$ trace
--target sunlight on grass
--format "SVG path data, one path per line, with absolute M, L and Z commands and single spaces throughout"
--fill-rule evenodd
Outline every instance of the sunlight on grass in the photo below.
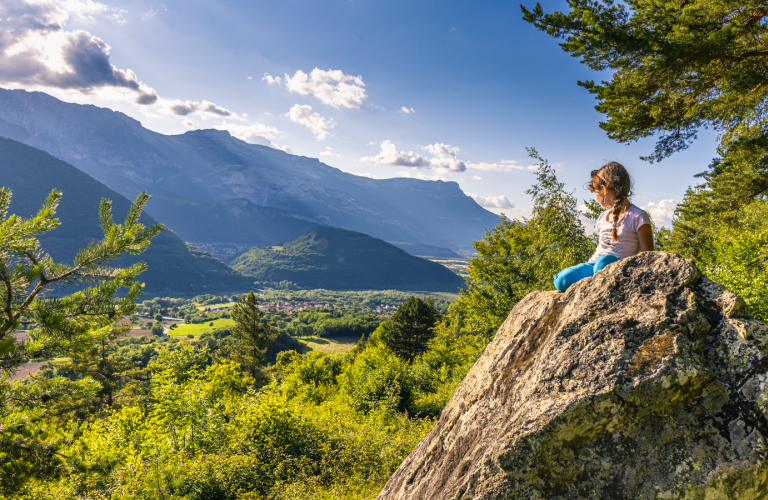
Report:
M 355 347 L 359 339 L 356 337 L 347 337 L 329 338 L 305 337 L 307 338 L 296 339 L 311 349 L 329 354 L 342 353 L 348 352 Z
M 230 327 L 234 325 L 234 321 L 230 319 L 220 318 L 213 321 L 197 324 L 188 324 L 178 325 L 177 328 L 169 330 L 168 333 L 173 336 L 177 336 L 181 335 L 185 336 L 190 334 L 197 336 L 207 332 L 212 332 L 214 329 L 226 327 Z M 209 326 L 211 322 L 214 326 Z

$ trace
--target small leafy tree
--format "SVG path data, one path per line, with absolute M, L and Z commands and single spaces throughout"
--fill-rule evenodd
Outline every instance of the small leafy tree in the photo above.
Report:
M 373 346 L 364 350 L 355 360 L 354 364 L 347 368 L 339 378 L 341 387 L 348 397 L 353 408 L 357 411 L 367 413 L 379 409 L 384 409 L 392 411 L 412 411 L 415 394 L 414 382 L 408 363 L 392 352 L 384 347 Z
M 503 216 L 501 222 L 494 229 L 486 231 L 485 238 L 473 244 L 478 256 L 469 260 L 469 276 L 467 289 L 461 291 L 459 302 L 465 314 L 463 321 L 463 331 L 488 336 L 492 336 L 517 302 L 533 290 L 553 290 L 553 277 L 562 269 L 588 260 L 594 249 L 594 240 L 587 236 L 580 220 L 581 213 L 577 210 L 577 200 L 572 192 L 565 191 L 565 185 L 558 181 L 554 169 L 533 149 L 529 149 L 529 155 L 538 161 L 537 181 L 526 193 L 532 196 L 534 204 L 531 217 L 511 220 Z
M 256 296 L 251 291 L 249 294 L 242 296 L 232 310 L 231 315 L 236 325 L 230 329 L 235 342 L 229 345 L 226 354 L 231 360 L 239 364 L 242 370 L 253 378 L 258 383 L 263 384 L 267 382 L 262 366 L 266 359 L 266 351 L 269 346 L 277 337 L 278 331 L 263 319 L 264 313 L 259 309 Z
M 383 341 L 387 348 L 402 358 L 410 361 L 426 350 L 428 341 L 434 336 L 433 329 L 441 316 L 434 305 L 434 299 L 430 297 L 426 302 L 412 295 L 405 303 L 401 304 L 387 325 L 387 334 Z
M 114 323 L 133 313 L 135 300 L 144 286 L 134 280 L 147 267 L 143 261 L 124 268 L 109 267 L 108 263 L 125 253 L 142 253 L 163 227 L 158 225 L 146 228 L 138 221 L 150 196 L 141 192 L 130 208 L 123 224 L 115 224 L 112 219 L 111 201 L 103 199 L 99 208 L 99 218 L 104 237 L 91 243 L 77 253 L 72 264 L 56 263 L 42 248 L 37 237 L 60 225 L 54 214 L 63 194 L 53 190 L 36 215 L 28 219 L 8 214 L 12 192 L 0 187 L 0 339 L 0 493 L 14 491 L 31 476 L 47 474 L 55 461 L 57 441 L 36 430 L 45 413 L 47 403 L 65 398 L 89 397 L 101 389 L 101 384 L 89 376 L 72 383 L 60 376 L 27 384 L 9 382 L 9 377 L 27 360 L 68 356 L 75 357 L 91 349 L 94 343 L 112 335 Z M 22 327 L 28 328 L 29 340 L 18 343 L 13 333 Z M 81 290 L 65 294 L 64 289 L 84 286 Z M 123 286 L 128 290 L 121 298 L 115 295 Z

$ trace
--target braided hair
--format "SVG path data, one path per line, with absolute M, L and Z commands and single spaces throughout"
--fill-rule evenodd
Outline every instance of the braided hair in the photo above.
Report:
M 591 192 L 595 192 L 599 188 L 604 186 L 614 194 L 615 200 L 611 210 L 613 218 L 613 226 L 611 235 L 614 241 L 618 241 L 618 219 L 623 205 L 632 193 L 631 186 L 631 179 L 626 169 L 619 162 L 610 162 L 597 170 L 592 172 L 591 180 L 587 187 Z

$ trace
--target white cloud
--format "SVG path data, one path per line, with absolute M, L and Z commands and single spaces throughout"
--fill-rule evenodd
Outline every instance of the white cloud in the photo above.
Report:
M 457 159 L 456 154 L 460 152 L 460 148 L 440 143 L 434 143 L 436 144 L 426 146 L 424 148 L 436 157 L 429 160 L 430 167 L 440 170 L 446 170 L 450 172 L 462 172 L 466 170 L 466 166 L 465 163 Z
M 341 155 L 333 152 L 333 148 L 329 147 L 326 147 L 325 150 L 320 152 L 318 156 L 331 156 L 340 157 Z
M 255 144 L 261 144 L 287 151 L 287 146 L 279 146 L 270 140 L 281 134 L 276 128 L 257 123 L 247 124 L 247 114 L 240 115 L 209 101 L 172 100 L 161 98 L 154 89 L 140 81 L 132 70 L 116 68 L 110 61 L 110 47 L 102 40 L 84 30 L 68 31 L 64 27 L 68 19 L 75 17 L 86 22 L 96 21 L 93 16 L 108 16 L 117 22 L 124 11 L 107 6 L 93 0 L 0 0 L 0 85 L 10 88 L 45 91 L 61 97 L 66 96 L 73 100 L 86 100 L 92 98 L 132 102 L 139 105 L 146 116 L 155 117 L 161 115 L 178 117 L 185 127 L 198 128 L 197 124 L 189 119 L 193 115 L 203 120 L 238 120 L 245 123 L 241 125 L 225 122 L 215 128 L 227 130 L 234 136 Z
M 482 180 L 482 177 L 481 177 L 477 175 L 474 175 L 470 177 L 466 177 L 463 179 L 468 180 Z
M 471 197 L 480 205 L 487 208 L 496 209 L 510 209 L 514 208 L 514 204 L 504 195 L 487 197 L 478 195 L 471 193 L 465 193 Z
M 536 164 L 532 164 L 534 165 L 528 165 L 528 166 L 524 168 L 530 171 L 538 171 L 540 165 Z M 562 167 L 563 163 L 559 162 L 555 163 L 548 164 L 556 170 L 563 170 L 559 167 Z
M 172 101 L 167 101 L 163 100 L 162 104 L 162 108 L 171 114 L 179 116 L 186 116 L 195 113 L 205 118 L 216 118 L 227 117 L 238 118 L 236 113 L 205 100 L 201 102 L 176 100 Z
M 133 71 L 118 69 L 110 63 L 110 47 L 102 40 L 83 30 L 67 31 L 63 27 L 71 14 L 87 21 L 93 20 L 93 15 L 113 10 L 103 4 L 89 0 L 67 0 L 56 4 L 49 0 L 37 2 L 22 0 L 0 2 L 0 19 L 5 19 L 0 35 L 0 83 L 13 87 L 35 90 L 58 89 L 66 91 L 91 94 L 105 90 L 118 90 L 117 94 L 128 94 L 136 104 L 153 105 L 158 99 L 156 91 L 140 81 Z
M 470 169 L 490 171 L 501 171 L 522 170 L 525 168 L 516 164 L 516 160 L 502 160 L 497 163 L 480 163 L 466 162 L 466 166 Z
M 334 107 L 359 108 L 367 96 L 364 89 L 365 85 L 361 76 L 346 75 L 340 70 L 322 70 L 316 68 L 308 75 L 299 69 L 292 77 L 285 73 L 283 80 L 279 77 L 274 77 L 266 73 L 262 79 L 269 84 L 284 85 L 287 90 L 304 95 L 312 95 L 324 103 Z
M 466 165 L 455 156 L 461 149 L 444 144 L 437 143 L 421 148 L 432 154 L 432 158 L 420 155 L 412 151 L 408 152 L 398 150 L 395 144 L 387 139 L 380 144 L 381 150 L 375 157 L 361 157 L 361 161 L 384 166 L 402 166 L 414 168 L 430 168 L 435 169 L 439 175 L 466 171 Z
M 404 107 L 404 106 L 397 112 L 405 114 L 410 114 L 415 113 L 415 111 L 412 107 L 410 108 Z
M 262 77 L 262 81 L 267 81 L 268 84 L 272 85 L 276 84 L 277 85 L 281 85 L 282 81 L 280 77 L 273 77 L 267 73 L 265 73 L 263 79 Z
M 312 111 L 312 107 L 308 105 L 303 105 L 295 104 L 285 116 L 289 117 L 293 121 L 309 128 L 315 136 L 318 141 L 326 139 L 329 135 L 328 131 L 336 126 L 332 119 L 327 120 L 318 113 Z
M 376 156 L 370 157 L 363 157 L 360 161 L 385 166 L 402 166 L 420 168 L 429 168 L 429 160 L 426 158 L 413 152 L 398 151 L 397 147 L 389 140 L 385 140 L 380 144 L 381 148 L 380 152 Z
M 253 79 L 250 75 L 249 77 L 248 75 L 247 80 L 252 80 Z
M 290 148 L 284 145 L 282 147 L 270 140 L 283 134 L 277 128 L 268 126 L 258 123 L 245 125 L 230 123 L 225 121 L 213 128 L 220 130 L 226 130 L 234 137 L 238 138 L 248 143 L 262 145 L 285 151 L 291 153 Z
M 649 202 L 649 203 L 640 207 L 641 208 L 649 213 L 657 227 L 668 226 L 671 224 L 676 206 L 675 199 L 664 199 L 657 203 L 653 202 Z

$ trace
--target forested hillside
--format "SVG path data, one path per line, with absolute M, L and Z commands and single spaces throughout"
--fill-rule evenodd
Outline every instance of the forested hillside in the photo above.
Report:
M 234 258 L 229 262 L 235 270 L 258 281 L 274 282 L 289 281 L 306 288 L 324 288 L 332 290 L 384 290 L 388 289 L 457 292 L 463 284 L 463 279 L 441 265 L 421 258 L 415 257 L 388 243 L 361 233 L 335 228 L 319 226 L 279 246 L 253 248 Z
M 10 208 L 11 213 L 26 217 L 36 213 L 47 196 L 55 189 L 64 193 L 57 215 L 63 226 L 40 237 L 44 247 L 55 260 L 71 262 L 78 250 L 90 241 L 101 236 L 98 213 L 99 202 L 103 198 L 111 200 L 115 216 L 119 219 L 125 217 L 130 203 L 128 199 L 70 165 L 42 151 L 13 140 L 0 137 L 0 184 L 14 192 Z M 171 230 L 165 229 L 140 258 L 147 262 L 148 268 L 140 277 L 147 284 L 147 293 L 164 293 L 197 294 L 205 292 L 233 292 L 247 290 L 253 280 L 242 276 L 208 254 L 185 243 Z M 139 257 L 126 256 L 116 264 L 124 266 L 137 261 Z M 158 222 L 150 215 L 144 214 L 141 221 L 148 226 Z

